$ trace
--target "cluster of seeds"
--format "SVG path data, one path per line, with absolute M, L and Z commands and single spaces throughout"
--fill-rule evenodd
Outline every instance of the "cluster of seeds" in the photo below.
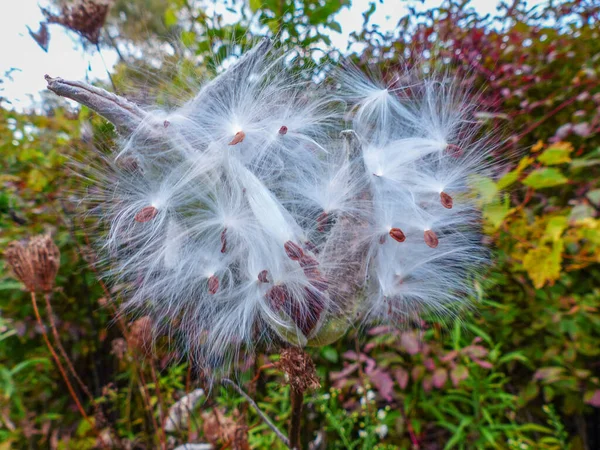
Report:
M 477 208 L 469 196 L 468 177 L 487 170 L 487 150 L 474 139 L 466 105 L 452 84 L 442 79 L 402 85 L 379 87 L 354 69 L 339 71 L 339 91 L 319 91 L 301 74 L 293 75 L 287 70 L 284 55 L 252 51 L 226 72 L 202 87 L 195 98 L 174 110 L 151 110 L 123 140 L 119 152 L 106 162 L 109 170 L 101 175 L 104 185 L 97 212 L 107 220 L 108 235 L 103 238 L 112 266 L 112 275 L 127 288 L 127 307 L 153 316 L 153 323 L 169 328 L 186 349 L 210 367 L 226 367 L 242 348 L 250 351 L 258 345 L 282 340 L 299 346 L 331 342 L 357 321 L 390 320 L 395 322 L 426 307 L 442 311 L 450 303 L 463 300 L 468 289 L 468 275 L 485 259 L 476 233 Z M 344 112 L 352 115 L 352 131 L 339 132 Z

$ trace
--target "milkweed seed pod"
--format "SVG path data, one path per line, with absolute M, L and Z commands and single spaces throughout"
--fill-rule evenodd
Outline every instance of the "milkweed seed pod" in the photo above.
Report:
M 273 50 L 269 41 L 264 39 L 221 75 L 202 86 L 195 98 L 172 110 L 143 109 L 122 98 L 82 83 L 47 77 L 49 89 L 87 105 L 115 124 L 123 139 L 99 178 L 104 194 L 97 209 L 108 230 L 102 241 L 112 262 L 111 276 L 125 287 L 126 308 L 151 317 L 153 323 L 168 326 L 203 367 L 226 371 L 239 356 L 280 341 L 297 346 L 326 344 L 340 337 L 350 326 L 372 321 L 396 321 L 429 306 L 440 312 L 451 302 L 462 301 L 468 288 L 467 276 L 484 258 L 476 233 L 477 211 L 468 191 L 467 177 L 485 170 L 486 148 L 474 140 L 467 116 L 468 108 L 446 80 L 425 81 L 411 87 L 410 95 L 399 88 L 380 88 L 353 70 L 341 71 L 339 92 L 315 87 L 306 75 L 290 72 L 285 56 Z M 347 104 L 353 130 L 343 130 L 339 104 Z

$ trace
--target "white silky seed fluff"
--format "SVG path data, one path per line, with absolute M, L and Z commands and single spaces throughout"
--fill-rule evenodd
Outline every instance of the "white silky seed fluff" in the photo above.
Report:
M 339 70 L 340 91 L 332 93 L 311 85 L 302 74 L 292 74 L 286 68 L 285 55 L 272 51 L 251 56 L 236 66 L 234 80 L 225 87 L 214 81 L 204 85 L 195 98 L 175 110 L 151 110 L 139 128 L 125 138 L 103 176 L 104 188 L 99 211 L 109 227 L 104 244 L 110 256 L 112 278 L 126 287 L 126 309 L 151 316 L 158 329 L 167 329 L 202 366 L 226 372 L 241 352 L 248 354 L 277 340 L 303 345 L 331 340 L 331 329 L 382 321 L 396 323 L 428 309 L 445 315 L 450 304 L 466 301 L 471 285 L 470 277 L 486 260 L 478 235 L 478 211 L 467 182 L 470 176 L 490 172 L 489 149 L 475 137 L 476 128 L 469 121 L 470 107 L 451 80 L 443 78 L 412 82 L 406 86 L 380 87 L 353 68 Z M 346 103 L 353 131 L 340 135 L 343 123 L 339 105 Z

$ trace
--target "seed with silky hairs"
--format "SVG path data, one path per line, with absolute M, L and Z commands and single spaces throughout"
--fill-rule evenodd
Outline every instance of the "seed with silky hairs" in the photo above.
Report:
M 393 239 L 400 243 L 405 241 L 406 237 L 402 230 L 398 228 L 394 228 L 390 229 L 389 234 Z
M 440 192 L 440 199 L 441 203 L 445 208 L 450 209 L 453 207 L 453 201 L 452 197 L 448 194 L 444 192 Z
M 208 290 L 211 295 L 215 295 L 219 288 L 219 279 L 214 275 L 212 275 L 208 280 Z
M 458 146 L 454 144 L 448 144 L 445 150 L 446 153 L 453 157 L 457 158 L 463 155 L 463 150 Z
M 262 270 L 258 275 L 258 280 L 263 283 L 267 283 L 269 282 L 267 276 L 268 278 L 268 271 L 266 270 Z
M 283 135 L 287 134 L 288 130 L 287 126 L 281 126 L 281 127 L 278 132 L 281 135 Z
M 235 145 L 243 141 L 245 137 L 245 133 L 242 131 L 238 131 L 234 136 L 234 137 L 232 140 L 228 145 Z
M 425 242 L 428 246 L 432 248 L 436 248 L 438 246 L 439 242 L 437 235 L 431 230 L 426 230 L 424 233 L 424 238 Z
M 298 246 L 298 245 L 291 241 L 287 241 L 284 245 L 284 248 L 287 255 L 291 260 L 298 261 L 303 255 L 304 254 L 302 248 Z
M 322 212 L 317 219 L 317 223 L 318 227 L 317 228 L 319 232 L 321 232 L 325 231 L 325 227 L 329 221 L 329 217 L 327 212 Z
M 222 232 L 220 237 L 222 246 L 221 249 L 221 253 L 225 253 L 227 249 L 227 241 L 226 237 L 227 229 L 226 227 Z
M 305 247 L 312 252 L 316 254 L 320 253 L 319 252 L 317 247 L 310 241 L 305 241 Z
M 270 288 L 266 293 L 266 297 L 269 301 L 270 305 L 274 311 L 278 311 L 288 302 L 290 298 L 288 290 L 285 286 L 276 285 Z
M 147 222 L 151 220 L 158 214 L 158 209 L 153 206 L 148 206 L 143 208 L 136 214 L 134 218 L 136 222 L 143 223 Z

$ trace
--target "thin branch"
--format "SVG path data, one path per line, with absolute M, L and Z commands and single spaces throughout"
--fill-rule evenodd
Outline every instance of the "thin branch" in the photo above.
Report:
M 288 448 L 291 448 L 289 439 L 273 424 L 266 414 L 262 412 L 254 400 L 250 397 L 234 382 L 227 378 L 221 380 L 222 384 L 230 386 L 234 388 L 252 407 L 265 423 L 277 436 Z

